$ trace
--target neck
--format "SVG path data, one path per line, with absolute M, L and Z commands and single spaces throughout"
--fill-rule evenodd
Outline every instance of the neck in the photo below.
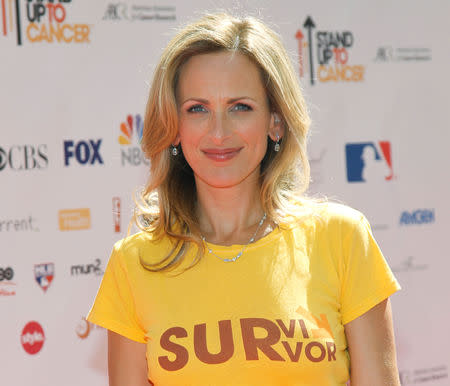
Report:
M 235 186 L 223 188 L 218 188 L 209 185 L 196 177 L 197 197 L 197 212 L 200 228 L 204 237 L 210 242 L 223 245 L 240 244 L 246 244 L 256 229 L 264 213 L 260 200 L 260 188 L 258 178 L 247 179 Z

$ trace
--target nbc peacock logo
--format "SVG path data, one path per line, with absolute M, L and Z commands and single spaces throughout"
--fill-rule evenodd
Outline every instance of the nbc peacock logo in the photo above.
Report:
M 118 142 L 121 146 L 121 160 L 122 166 L 130 165 L 137 166 L 142 164 L 149 165 L 149 161 L 145 157 L 141 149 L 140 144 L 142 140 L 143 130 L 143 120 L 140 114 L 133 115 L 128 114 L 125 121 L 121 122 L 120 127 L 120 133 L 118 137 Z
M 143 126 L 143 121 L 139 113 L 134 116 L 134 118 L 131 114 L 127 116 L 126 121 L 121 123 L 120 128 L 121 133 L 118 138 L 119 144 L 124 145 L 130 145 L 133 139 L 137 139 L 139 144 L 142 140 Z

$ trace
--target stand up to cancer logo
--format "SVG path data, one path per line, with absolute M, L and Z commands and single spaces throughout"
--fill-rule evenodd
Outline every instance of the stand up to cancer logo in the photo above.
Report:
M 22 45 L 23 41 L 23 32 L 25 32 L 26 40 L 31 43 L 90 43 L 90 25 L 83 23 L 68 23 L 69 10 L 72 0 L 27 0 L 24 5 L 25 9 L 21 6 L 21 2 L 17 1 L 1 1 L 1 19 L 3 34 L 5 36 L 16 36 L 18 45 Z
M 334 31 L 336 30 L 319 30 L 315 31 L 317 25 L 309 15 L 303 25 L 303 29 L 298 29 L 294 37 L 298 40 L 299 72 L 301 78 L 309 75 L 311 85 L 313 85 L 318 81 L 322 83 L 331 82 L 360 82 L 364 80 L 364 76 L 365 66 L 358 64 L 352 64 L 350 52 L 355 42 L 355 38 L 352 32 L 348 30 Z

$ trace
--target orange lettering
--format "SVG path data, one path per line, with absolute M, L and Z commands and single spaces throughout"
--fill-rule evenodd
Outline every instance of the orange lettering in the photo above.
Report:
M 336 360 L 336 355 L 335 357 L 336 351 L 336 346 L 334 342 L 326 342 L 327 346 L 328 357 L 328 361 L 334 360 L 335 362 Z
M 283 321 L 279 319 L 276 320 L 276 321 L 287 338 L 291 338 L 294 336 L 295 328 L 295 320 L 290 320 L 289 331 L 285 326 Z
M 72 25 L 66 24 L 62 26 L 62 35 L 65 42 L 68 43 L 72 41 L 73 39 L 73 35 L 72 37 L 73 31 Z M 70 30 L 69 35 L 68 37 L 65 32 L 68 30 L 69 32 Z
M 319 80 L 322 82 L 326 82 L 326 81 L 330 80 L 328 74 L 327 67 L 324 65 L 320 65 L 317 71 Z
M 308 359 L 312 362 L 318 362 L 322 361 L 325 357 L 326 353 L 324 346 L 320 343 L 316 341 L 315 341 L 308 343 L 305 348 L 305 354 Z M 315 347 L 319 348 L 320 352 L 320 356 L 316 357 L 312 355 L 312 350 Z
M 364 73 L 365 67 L 361 65 L 355 65 L 357 66 L 353 66 L 354 71 L 353 73 L 352 80 L 355 81 L 363 81 L 364 79 Z
M 194 326 L 194 347 L 197 358 L 201 361 L 207 364 L 216 364 L 223 363 L 230 359 L 234 352 L 234 347 L 232 331 L 231 320 L 223 320 L 218 322 L 221 351 L 216 354 L 212 354 L 208 351 L 206 337 L 206 323 L 200 324 Z
M 40 41 L 40 37 L 39 34 L 32 34 L 31 30 L 37 30 L 38 32 L 38 27 L 36 23 L 30 23 L 27 28 L 26 31 L 27 36 L 29 41 L 32 42 L 36 42 Z
M 301 328 L 302 334 L 305 339 L 308 339 L 309 337 L 309 335 L 304 320 L 300 319 L 298 321 Z
M 303 342 L 296 342 L 296 346 L 295 353 L 293 353 L 291 348 L 288 342 L 287 341 L 283 341 L 280 343 L 282 343 L 288 355 L 292 362 L 298 362 L 300 357 L 301 351 L 303 346 Z
M 45 41 L 50 42 L 52 41 L 49 36 L 47 30 L 46 25 L 44 24 L 42 24 L 40 32 L 40 40 L 47 40 Z
M 76 24 L 73 26 L 74 32 L 74 38 L 75 42 L 80 43 L 85 42 L 89 42 L 89 37 L 90 29 L 89 25 L 85 24 Z
M 53 38 L 54 36 L 59 43 L 63 37 L 62 30 L 57 24 L 56 31 L 53 24 L 51 24 L 49 25 L 50 29 L 50 33 L 51 41 L 53 41 Z
M 186 348 L 169 340 L 172 335 L 178 338 L 184 338 L 188 336 L 187 332 L 184 328 L 180 327 L 172 327 L 165 331 L 162 335 L 160 339 L 160 346 L 167 351 L 169 351 L 175 354 L 176 358 L 172 361 L 166 356 L 162 356 L 158 357 L 158 361 L 162 368 L 168 371 L 174 371 L 179 370 L 185 366 L 188 362 L 189 356 L 188 352 Z
M 243 319 L 240 319 L 242 334 L 242 338 L 247 360 L 258 360 L 258 349 L 266 355 L 270 359 L 274 361 L 286 361 L 282 356 L 271 347 L 279 341 L 281 334 L 277 325 L 269 320 L 261 318 L 247 318 Z M 265 338 L 256 338 L 254 328 L 259 328 L 266 329 L 267 335 Z

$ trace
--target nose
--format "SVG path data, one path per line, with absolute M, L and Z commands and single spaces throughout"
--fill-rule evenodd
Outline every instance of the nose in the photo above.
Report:
M 223 141 L 231 135 L 231 126 L 226 113 L 227 112 L 219 111 L 211 115 L 210 128 L 209 133 L 214 143 L 219 145 L 223 143 Z

